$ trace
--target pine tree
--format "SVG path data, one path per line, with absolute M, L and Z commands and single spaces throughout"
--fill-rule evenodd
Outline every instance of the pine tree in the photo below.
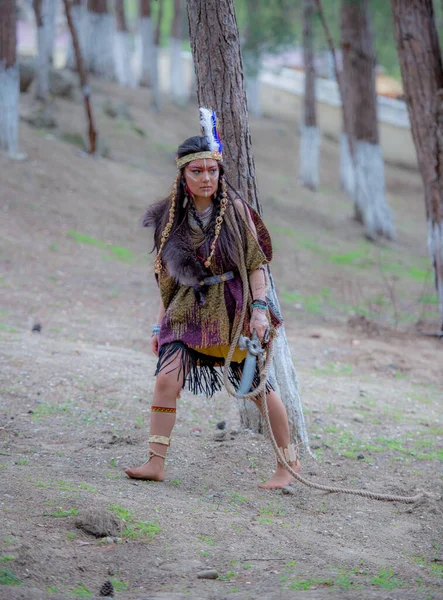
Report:
M 428 225 L 428 246 L 434 270 L 436 291 L 439 301 L 440 323 L 439 337 L 443 337 L 443 174 L 440 166 L 443 162 L 443 63 L 435 20 L 432 0 L 390 0 L 393 10 L 395 35 L 399 56 L 406 102 L 407 102 L 413 137 L 417 153 L 419 166 L 424 185 L 426 214 Z
M 220 118 L 224 143 L 224 161 L 229 179 L 245 200 L 261 214 L 256 184 L 255 169 L 247 110 L 247 104 L 239 36 L 233 0 L 187 0 L 191 45 L 196 74 L 197 89 L 199 105 L 214 107 Z M 303 443 L 305 449 L 309 452 L 309 445 L 299 393 L 297 379 L 285 333 L 283 326 L 275 342 L 275 354 L 274 365 L 276 384 L 286 408 L 294 437 Z M 259 413 L 251 401 L 239 401 L 240 414 L 243 425 L 257 431 L 262 430 Z M 271 276 L 271 299 L 279 310 L 279 304 Z
M 0 148 L 8 151 L 11 156 L 18 156 L 18 133 L 19 111 L 19 74 L 16 53 L 17 36 L 16 29 L 16 5 L 15 0 L 0 0 Z

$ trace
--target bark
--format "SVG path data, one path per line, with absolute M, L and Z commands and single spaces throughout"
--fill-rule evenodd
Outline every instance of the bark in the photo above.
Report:
M 428 246 L 434 270 L 436 288 L 439 301 L 440 336 L 443 336 L 443 149 L 443 65 L 434 14 L 432 0 L 422 0 L 418 2 L 411 0 L 391 0 L 394 18 L 394 28 L 405 94 L 420 171 L 424 182 L 426 215 L 428 224 Z
M 377 100 L 375 82 L 375 56 L 369 16 L 369 0 L 342 0 L 341 22 L 343 65 L 345 82 L 345 94 L 349 94 L 349 99 L 351 126 L 350 132 L 354 143 L 355 186 L 354 197 L 356 217 L 363 222 L 366 236 L 374 241 L 379 234 L 393 240 L 395 234 L 391 210 L 387 203 L 384 178 L 384 167 L 379 142 L 377 115 Z
M 140 60 L 141 64 L 140 70 L 139 85 L 149 87 L 152 85 L 153 58 L 154 52 L 154 33 L 151 15 L 151 0 L 140 0 L 140 36 L 141 56 Z
M 336 51 L 332 37 L 324 12 L 321 0 L 316 0 L 316 4 L 319 16 L 329 49 L 331 56 L 336 80 L 340 96 L 342 108 L 342 132 L 340 147 L 340 179 L 342 188 L 353 200 L 355 187 L 355 173 L 354 158 L 353 141 L 351 133 L 351 124 L 352 118 L 351 113 L 351 107 L 347 90 L 344 70 L 339 71 Z
M 305 83 L 304 104 L 304 123 L 301 129 L 300 148 L 300 177 L 303 185 L 309 189 L 316 190 L 319 184 L 319 167 L 320 137 L 317 125 L 315 87 L 315 78 L 316 78 L 314 58 L 313 20 L 315 13 L 315 0 L 303 0 L 303 38 L 304 60 Z
M 132 87 L 134 83 L 134 79 L 132 73 L 132 63 L 131 40 L 126 21 L 124 5 L 124 0 L 116 0 L 115 5 L 116 20 L 117 30 L 115 35 L 114 52 L 116 74 L 117 82 L 122 86 Z
M 47 103 L 49 99 L 49 71 L 50 65 L 49 46 L 48 7 L 48 0 L 33 0 L 33 6 L 35 15 L 37 30 L 37 46 L 38 50 L 36 76 L 37 81 L 36 92 L 36 98 L 42 102 Z
M 19 95 L 19 76 L 18 65 L 16 61 L 16 46 L 17 42 L 16 23 L 16 7 L 15 0 L 0 0 L 0 7 L 0 149 L 5 149 L 12 156 L 18 156 Z
M 158 0 L 158 7 L 157 22 L 154 37 L 152 65 L 152 86 L 151 109 L 155 111 L 160 111 L 160 92 L 159 69 L 160 39 L 161 27 L 163 16 L 164 0 Z
M 224 162 L 229 180 L 237 189 L 242 197 L 258 211 L 262 212 L 258 198 L 255 175 L 255 168 L 248 119 L 246 95 L 238 29 L 235 14 L 233 0 L 187 0 L 190 29 L 190 39 L 196 74 L 197 89 L 199 105 L 214 107 L 220 119 L 221 137 L 224 144 Z M 285 333 L 283 326 L 276 341 L 274 368 L 279 391 L 288 411 L 292 435 L 304 445 L 305 450 L 309 452 L 309 445 L 299 393 L 297 379 Z M 260 428 L 253 403 L 240 402 L 240 415 L 243 424 L 252 423 L 255 430 Z M 272 275 L 270 295 L 275 305 L 279 306 Z
M 111 80 L 115 79 L 114 46 L 114 34 L 115 30 L 113 17 L 108 11 L 107 0 L 88 0 L 87 7 L 87 24 L 85 40 L 85 61 L 90 72 L 102 78 Z
M 71 15 L 75 29 L 76 30 L 81 52 L 84 56 L 84 39 L 87 15 L 86 12 L 86 7 L 82 0 L 73 0 L 71 8 Z M 76 70 L 76 58 L 71 38 L 68 44 L 66 59 L 66 67 L 72 70 Z
M 95 154 L 97 147 L 97 132 L 95 128 L 91 104 L 90 100 L 91 96 L 87 78 L 87 72 L 85 68 L 78 35 L 71 12 L 70 0 L 64 0 L 65 11 L 69 29 L 71 34 L 73 47 L 76 60 L 76 67 L 79 75 L 88 123 L 89 149 L 90 154 Z
M 186 102 L 186 95 L 184 83 L 184 75 L 182 61 L 182 33 L 183 11 L 183 0 L 174 0 L 174 14 L 172 26 L 170 45 L 170 73 L 171 95 L 172 101 L 179 106 L 183 106 Z
M 261 60 L 260 49 L 258 46 L 260 42 L 257 35 L 257 31 L 261 25 L 258 20 L 260 8 L 258 0 L 247 0 L 248 21 L 247 23 L 246 42 L 243 47 L 242 52 L 244 67 L 246 78 L 246 91 L 248 103 L 248 110 L 249 114 L 255 117 L 260 117 L 262 113 L 261 108 L 261 87 L 260 82 Z

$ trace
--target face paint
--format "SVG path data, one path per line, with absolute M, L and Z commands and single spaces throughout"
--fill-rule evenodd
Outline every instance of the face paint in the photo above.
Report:
M 192 194 L 196 198 L 207 198 L 216 193 L 218 185 L 219 175 L 219 167 L 217 161 L 210 159 L 201 159 L 193 161 L 186 166 L 184 172 L 185 180 Z

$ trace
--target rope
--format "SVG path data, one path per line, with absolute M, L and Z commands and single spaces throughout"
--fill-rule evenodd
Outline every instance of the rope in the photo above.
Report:
M 275 453 L 278 461 L 297 481 L 308 487 L 331 493 L 340 493 L 359 496 L 375 500 L 408 503 L 414 503 L 423 497 L 422 493 L 412 496 L 403 496 L 391 494 L 383 494 L 367 490 L 325 485 L 313 482 L 305 478 L 295 471 L 288 463 L 277 443 L 274 436 L 270 422 L 266 397 L 266 384 L 268 372 L 273 359 L 273 341 L 269 340 L 267 348 L 265 361 L 260 360 L 260 378 L 258 386 L 243 397 L 252 400 L 260 396 L 261 403 L 265 424 Z M 229 368 L 242 331 L 250 298 L 248 277 L 243 248 L 241 242 L 242 237 L 235 217 L 230 206 L 225 217 L 227 221 L 234 231 L 240 264 L 240 274 L 242 279 L 243 293 L 243 301 L 241 314 L 225 363 L 224 376 L 224 384 L 229 394 L 236 397 L 236 390 L 228 377 Z

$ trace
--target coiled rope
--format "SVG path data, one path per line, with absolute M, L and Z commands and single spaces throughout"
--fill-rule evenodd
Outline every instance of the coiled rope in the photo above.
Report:
M 242 398 L 252 400 L 260 396 L 261 403 L 265 424 L 275 453 L 278 461 L 297 481 L 308 487 L 331 493 L 340 493 L 359 496 L 375 500 L 408 503 L 415 503 L 425 495 L 421 493 L 414 496 L 403 496 L 391 494 L 383 494 L 366 490 L 326 485 L 313 482 L 305 478 L 291 468 L 279 447 L 275 439 L 270 422 L 266 397 L 266 383 L 269 369 L 273 359 L 273 341 L 270 339 L 266 351 L 266 359 L 259 362 L 260 378 L 258 386 Z M 243 293 L 243 301 L 241 314 L 225 363 L 224 376 L 224 384 L 229 394 L 236 397 L 236 390 L 228 378 L 229 368 L 242 331 L 250 298 L 249 283 L 243 247 L 241 243 L 242 237 L 231 206 L 226 212 L 225 219 L 234 232 L 240 263 L 240 274 L 242 279 Z

